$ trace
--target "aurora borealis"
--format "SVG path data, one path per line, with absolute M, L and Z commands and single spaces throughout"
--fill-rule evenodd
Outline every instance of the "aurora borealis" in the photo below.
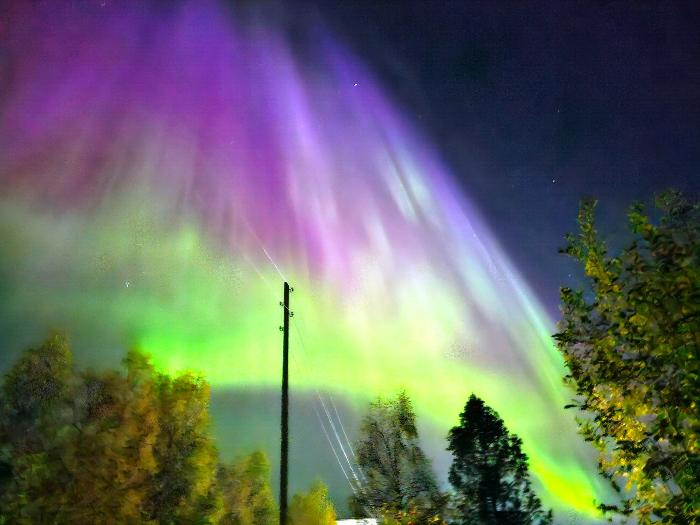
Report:
M 192 369 L 202 372 L 215 387 L 277 388 L 279 377 L 279 300 L 283 277 L 293 283 L 293 389 L 330 391 L 360 408 L 372 397 L 405 387 L 413 397 L 420 417 L 444 432 L 452 425 L 471 391 L 484 398 L 522 438 L 545 503 L 593 517 L 595 500 L 605 496 L 587 447 L 577 435 L 572 415 L 562 409 L 569 396 L 562 385 L 563 366 L 550 338 L 555 327 L 474 206 L 456 186 L 451 172 L 414 121 L 406 119 L 358 60 L 321 25 L 308 24 L 309 34 L 300 40 L 253 9 L 224 8 L 212 0 L 146 8 L 133 4 L 17 4 L 4 31 L 7 66 L 0 103 L 0 294 L 2 298 L 2 365 L 52 327 L 66 329 L 83 361 L 97 367 L 115 355 L 113 347 L 139 346 L 165 371 Z

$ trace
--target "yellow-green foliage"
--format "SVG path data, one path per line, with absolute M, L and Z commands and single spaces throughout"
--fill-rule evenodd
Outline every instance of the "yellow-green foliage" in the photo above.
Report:
M 335 525 L 336 519 L 335 510 L 328 496 L 328 489 L 322 482 L 316 481 L 307 494 L 296 494 L 292 499 L 289 509 L 289 525 Z
M 74 373 L 69 347 L 61 336 L 52 336 L 43 346 L 26 352 L 6 376 L 0 400 L 0 524 L 131 524 L 181 524 L 277 525 L 277 511 L 269 484 L 269 464 L 263 454 L 257 453 L 229 467 L 220 465 L 210 429 L 209 412 L 209 385 L 200 377 L 187 373 L 174 378 L 156 373 L 146 357 L 136 352 L 129 353 L 125 361 L 126 375 L 115 371 Z
M 446 525 L 446 522 L 438 515 L 433 515 L 427 514 L 424 510 L 413 507 L 407 510 L 399 510 L 388 507 L 384 507 L 379 513 L 382 525 Z
M 39 348 L 28 350 L 5 377 L 0 402 L 0 468 L 5 475 L 0 478 L 0 523 L 14 523 L 23 524 L 52 522 L 57 513 L 66 503 L 65 483 L 67 479 L 67 473 L 60 454 L 55 453 L 56 448 L 69 451 L 77 429 L 71 427 L 70 417 L 61 410 L 72 380 L 72 356 L 64 338 L 54 334 Z
M 173 378 L 163 375 L 158 376 L 157 387 L 160 404 L 160 434 L 157 442 L 156 455 L 160 468 L 156 481 L 155 490 L 151 496 L 152 516 L 168 522 L 194 522 L 202 516 L 208 516 L 213 523 L 220 518 L 222 512 L 220 498 L 216 482 L 218 455 L 210 431 L 210 422 L 208 409 L 209 397 L 209 386 L 202 378 L 189 373 Z
M 562 289 L 563 320 L 556 338 L 571 372 L 567 379 L 578 395 L 575 405 L 592 417 L 581 418 L 581 433 L 600 450 L 600 469 L 620 489 L 623 500 L 622 511 L 632 515 L 642 524 L 661 522 L 686 525 L 700 520 L 700 340 L 700 205 L 690 203 L 679 194 L 670 192 L 658 198 L 661 218 L 654 224 L 639 204 L 631 209 L 630 220 L 635 241 L 615 257 L 609 256 L 594 227 L 593 216 L 595 203 L 584 203 L 579 214 L 580 235 L 568 237 L 569 244 L 565 251 L 581 262 L 590 283 L 587 292 Z
M 61 428 L 64 439 L 52 444 L 59 447 L 66 483 L 62 490 L 55 491 L 51 496 L 63 499 L 61 506 L 46 509 L 47 513 L 56 512 L 57 519 L 63 521 L 114 523 L 135 522 L 142 519 L 142 509 L 148 502 L 149 494 L 142 488 L 148 485 L 159 470 L 154 453 L 160 432 L 157 398 L 152 380 L 135 383 L 115 372 L 108 372 L 99 375 L 89 374 L 84 375 L 85 386 L 79 389 L 84 403 L 76 409 L 86 412 L 74 414 L 75 426 Z
M 230 465 L 221 465 L 218 475 L 219 485 L 222 492 L 224 513 L 220 524 L 225 525 L 277 525 L 279 521 L 277 508 L 272 491 L 269 484 L 270 466 L 267 457 L 261 452 L 255 452 L 249 456 L 239 460 Z

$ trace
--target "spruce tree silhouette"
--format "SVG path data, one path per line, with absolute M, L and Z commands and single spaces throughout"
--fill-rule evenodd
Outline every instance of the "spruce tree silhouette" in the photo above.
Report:
M 543 525 L 552 523 L 552 513 L 543 509 L 540 501 L 531 488 L 528 472 L 527 456 L 521 450 L 522 441 L 516 435 L 509 433 L 503 422 L 495 411 L 487 406 L 483 401 L 472 394 L 460 416 L 460 425 L 451 429 L 448 437 L 450 450 L 454 457 L 449 474 L 449 480 L 454 488 L 453 500 L 451 505 L 452 525 Z

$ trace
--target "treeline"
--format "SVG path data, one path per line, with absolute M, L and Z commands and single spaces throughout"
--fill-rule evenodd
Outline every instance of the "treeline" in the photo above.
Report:
M 66 341 L 56 335 L 38 348 L 26 351 L 5 377 L 0 397 L 0 524 L 61 523 L 119 523 L 277 525 L 278 515 L 269 482 L 269 465 L 264 455 L 258 452 L 228 465 L 221 462 L 211 436 L 208 410 L 209 388 L 204 378 L 191 374 L 170 377 L 156 372 L 144 356 L 132 351 L 125 360 L 126 372 L 75 371 Z M 582 435 L 598 449 L 600 472 L 619 493 L 619 501 L 600 503 L 601 510 L 643 525 L 655 523 L 686 525 L 700 521 L 700 207 L 674 191 L 659 196 L 655 221 L 637 204 L 629 212 L 632 242 L 612 256 L 594 228 L 595 202 L 584 202 L 579 213 L 580 233 L 568 236 L 564 252 L 580 262 L 587 280 L 583 290 L 562 289 L 562 318 L 555 339 L 570 371 L 565 380 L 575 397 L 568 406 L 582 411 L 578 421 Z M 350 503 L 357 516 L 380 517 L 385 525 L 544 525 L 552 522 L 552 512 L 545 510 L 531 488 L 526 457 L 519 438 L 508 431 L 498 414 L 475 395 L 467 400 L 458 424 L 447 435 L 447 446 L 453 455 L 447 492 L 441 490 L 420 443 L 411 399 L 401 392 L 394 398 L 373 401 L 363 420 L 355 450 L 360 481 Z M 291 499 L 289 525 L 331 525 L 336 513 L 321 482 Z
M 131 351 L 124 361 L 126 371 L 75 371 L 69 346 L 61 335 L 53 335 L 40 347 L 27 350 L 5 376 L 0 401 L 0 524 L 107 524 L 116 523 L 256 525 L 278 525 L 278 511 L 270 484 L 270 465 L 261 451 L 228 464 L 221 462 L 210 429 L 208 383 L 190 372 L 174 377 L 156 372 L 145 355 Z M 449 474 L 454 489 L 448 494 L 440 491 L 429 461 L 420 446 L 414 410 L 409 395 L 402 391 L 395 399 L 373 401 L 364 419 L 356 448 L 358 469 L 363 479 L 350 503 L 356 516 L 378 517 L 387 525 L 458 524 L 550 524 L 552 514 L 544 512 L 531 489 L 527 473 L 527 459 L 520 449 L 520 440 L 508 432 L 499 416 L 472 395 L 461 416 L 461 425 L 450 430 L 449 441 L 455 460 Z M 319 480 L 307 493 L 294 495 L 290 503 L 288 525 L 333 525 L 337 517 L 325 486 Z
M 578 215 L 579 233 L 566 236 L 567 244 L 561 251 L 580 263 L 586 278 L 584 289 L 561 289 L 562 320 L 554 337 L 570 371 L 564 379 L 575 395 L 568 408 L 577 408 L 583 414 L 577 420 L 582 435 L 599 451 L 599 470 L 619 495 L 618 501 L 602 502 L 598 507 L 611 518 L 628 519 L 633 523 L 686 525 L 700 523 L 700 205 L 671 190 L 656 197 L 656 210 L 649 214 L 641 204 L 634 204 L 628 212 L 631 242 L 612 256 L 594 226 L 595 201 L 583 201 Z M 551 512 L 544 511 L 529 484 L 526 456 L 522 453 L 520 439 L 509 433 L 496 413 L 472 395 L 460 417 L 460 425 L 451 430 L 447 439 L 454 458 L 448 478 L 452 486 L 446 495 L 440 495 L 427 460 L 420 449 L 410 400 L 402 394 L 395 401 L 375 403 L 364 421 L 357 462 L 366 478 L 352 505 L 359 511 L 387 517 L 387 523 L 414 524 L 447 522 L 453 525 L 539 524 L 552 522 Z
M 420 446 L 415 414 L 410 399 L 404 391 L 393 399 L 385 400 L 379 399 L 373 403 L 363 421 L 356 452 L 358 468 L 362 481 L 351 501 L 351 507 L 357 516 L 380 517 L 386 525 L 452 524 L 457 525 L 544 525 L 552 523 L 552 512 L 544 509 L 531 487 L 528 471 L 527 456 L 522 452 L 520 439 L 508 431 L 498 414 L 474 395 L 469 398 L 460 417 L 460 424 L 449 431 L 447 448 L 453 453 L 453 462 L 449 471 L 450 491 L 441 492 L 429 461 Z
M 0 523 L 13 524 L 179 524 L 278 525 L 278 511 L 270 485 L 269 462 L 261 451 L 229 464 L 221 462 L 210 431 L 209 387 L 204 378 L 188 373 L 175 377 L 157 373 L 144 355 L 131 351 L 125 360 L 126 371 L 78 372 L 73 367 L 71 352 L 64 338 L 55 334 L 38 348 L 27 350 L 5 377 L 0 400 Z M 289 512 L 291 525 L 334 525 L 336 516 L 324 485 L 318 483 L 307 493 L 293 496 Z

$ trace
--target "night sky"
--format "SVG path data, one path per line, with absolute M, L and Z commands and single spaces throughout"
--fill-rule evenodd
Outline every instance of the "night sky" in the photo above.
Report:
M 299 490 L 320 475 L 343 514 L 349 485 L 337 466 L 344 465 L 324 424 L 345 421 L 351 442 L 370 399 L 411 387 L 424 443 L 443 482 L 450 459 L 443 440 L 470 392 L 484 398 L 522 438 L 546 503 L 591 517 L 594 496 L 607 497 L 591 451 L 577 433 L 561 378 L 565 371 L 551 338 L 561 285 L 581 285 L 580 268 L 558 252 L 575 223 L 579 200 L 591 196 L 600 199 L 600 228 L 614 247 L 625 241 L 627 206 L 669 187 L 700 194 L 700 3 L 590 2 L 227 1 L 133 2 L 16 2 L 0 18 L 0 373 L 53 327 L 69 334 L 79 366 L 116 367 L 129 347 L 141 348 L 167 373 L 196 369 L 212 384 L 214 427 L 224 458 L 262 446 L 277 463 L 281 283 L 294 284 L 292 408 L 292 491 Z M 336 395 L 335 418 L 317 406 Z
M 319 9 L 334 28 L 371 67 L 447 158 L 468 197 L 472 197 L 530 285 L 534 287 L 552 315 L 557 315 L 558 286 L 577 283 L 576 264 L 557 253 L 566 232 L 574 230 L 578 200 L 591 196 L 599 199 L 600 228 L 613 243 L 625 235 L 625 211 L 633 200 L 652 201 L 654 193 L 671 187 L 695 194 L 700 190 L 700 4 L 694 2 L 497 2 L 490 1 L 404 2 L 399 10 L 395 2 L 353 1 Z

